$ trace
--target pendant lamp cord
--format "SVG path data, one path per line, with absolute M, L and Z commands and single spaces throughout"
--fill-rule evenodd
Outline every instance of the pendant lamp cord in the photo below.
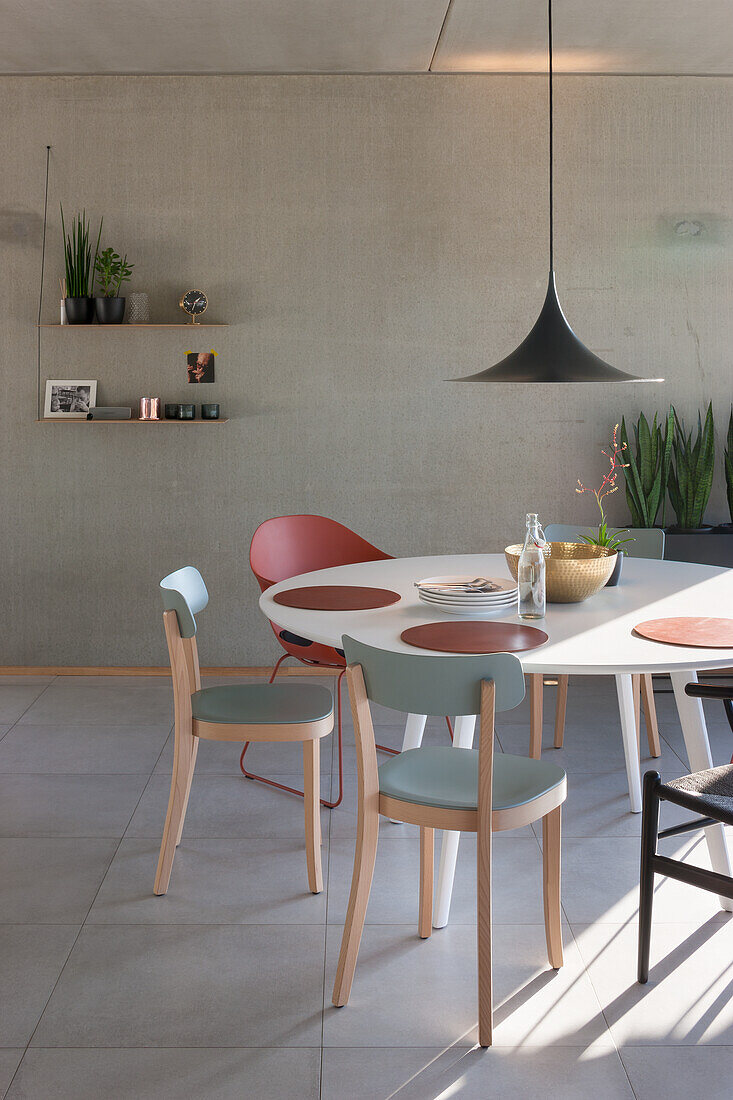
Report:
M 554 270 L 554 238 L 553 215 L 553 46 L 552 23 L 552 0 L 548 0 L 548 51 L 549 63 L 548 67 L 549 79 L 549 247 L 550 271 Z

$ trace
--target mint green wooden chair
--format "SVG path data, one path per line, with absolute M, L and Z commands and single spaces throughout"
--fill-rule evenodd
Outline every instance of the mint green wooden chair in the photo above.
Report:
M 380 816 L 420 826 L 420 887 L 418 931 L 421 938 L 430 937 L 432 926 L 434 829 L 477 832 L 479 1043 L 485 1047 L 492 1043 L 491 915 L 491 840 L 493 831 L 522 827 L 541 818 L 543 823 L 543 875 L 546 942 L 551 967 L 562 966 L 560 891 L 561 805 L 567 795 L 564 769 L 541 761 L 494 752 L 494 713 L 516 707 L 525 695 L 521 662 L 511 653 L 480 656 L 426 656 L 382 651 L 345 636 L 343 640 L 355 734 L 358 770 L 358 819 L 354 870 L 332 1001 L 339 1008 L 349 1001 L 375 864 Z M 378 767 L 369 700 L 403 712 L 436 715 L 453 714 L 480 714 L 479 750 L 430 745 L 405 751 Z
M 196 615 L 208 605 L 208 593 L 201 574 L 193 567 L 187 566 L 165 577 L 160 583 L 174 691 L 175 741 L 171 789 L 154 887 L 155 894 L 165 894 L 168 888 L 176 847 L 180 842 L 200 738 L 229 741 L 299 741 L 303 742 L 305 805 L 306 859 L 309 889 L 315 894 L 322 890 L 320 815 L 320 739 L 331 732 L 334 724 L 333 701 L 329 689 L 318 685 L 295 686 L 283 684 L 239 683 L 202 689 L 197 644 Z
M 634 698 L 637 728 L 637 739 L 639 741 L 641 705 L 643 705 L 649 750 L 652 757 L 660 757 L 661 747 L 651 674 L 636 674 L 631 677 Z M 655 560 L 664 559 L 665 539 L 664 530 L 657 528 L 618 528 L 625 533 L 623 537 L 631 537 L 634 541 L 624 544 L 627 557 Z M 554 747 L 563 748 L 568 686 L 568 675 L 558 675 L 554 735 Z M 580 535 L 591 536 L 597 532 L 597 528 L 565 524 L 550 524 L 544 529 L 547 541 L 577 541 Z M 541 727 L 534 742 L 541 750 Z M 542 706 L 539 702 L 540 724 Z M 544 680 L 538 676 L 539 684 Z

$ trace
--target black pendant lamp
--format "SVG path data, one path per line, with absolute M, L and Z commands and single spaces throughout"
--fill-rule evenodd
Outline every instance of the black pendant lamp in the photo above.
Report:
M 553 75 L 552 0 L 548 0 L 549 96 L 549 239 L 550 271 L 547 291 L 543 307 L 533 328 L 523 342 L 508 357 L 478 373 L 454 381 L 538 383 L 620 382 L 661 381 L 664 379 L 646 379 L 620 370 L 605 362 L 585 347 L 573 332 L 564 315 L 557 297 L 554 267 L 553 184 Z

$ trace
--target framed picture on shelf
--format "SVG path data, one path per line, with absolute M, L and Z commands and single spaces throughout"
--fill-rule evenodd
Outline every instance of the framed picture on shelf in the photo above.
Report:
M 46 386 L 43 419 L 80 419 L 85 420 L 90 409 L 96 405 L 97 380 L 48 380 Z

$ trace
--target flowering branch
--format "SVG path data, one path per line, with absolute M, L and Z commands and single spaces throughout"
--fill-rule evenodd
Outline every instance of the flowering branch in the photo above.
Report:
M 621 461 L 623 451 L 626 447 L 625 443 L 619 444 L 618 437 L 619 424 L 616 424 L 613 430 L 610 449 L 600 451 L 609 460 L 609 467 L 598 489 L 587 488 L 578 478 L 576 493 L 581 494 L 587 492 L 593 493 L 600 511 L 601 518 L 598 540 L 600 545 L 609 545 L 605 511 L 603 503 L 606 497 L 617 491 L 619 487 L 617 483 L 618 471 L 630 465 Z M 628 540 L 615 540 L 619 541 L 630 541 Z

